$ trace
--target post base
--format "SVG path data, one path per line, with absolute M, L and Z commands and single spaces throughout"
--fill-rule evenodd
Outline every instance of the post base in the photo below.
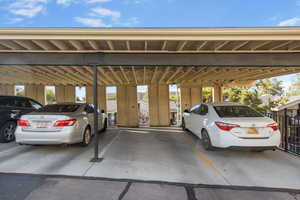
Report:
M 97 162 L 98 163 L 103 161 L 103 158 L 93 158 L 89 161 L 92 162 Z

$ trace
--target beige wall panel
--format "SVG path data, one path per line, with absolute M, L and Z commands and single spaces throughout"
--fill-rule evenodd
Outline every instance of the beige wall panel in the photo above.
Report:
M 14 85 L 0 84 L 0 95 L 14 95 Z
M 75 102 L 75 87 L 73 86 L 65 86 L 65 102 Z
M 37 88 L 37 96 L 36 100 L 40 103 L 44 105 L 45 105 L 46 98 L 45 93 L 45 86 L 43 85 L 38 85 Z
M 62 85 L 58 85 L 60 86 L 55 86 L 55 92 L 56 100 L 58 103 L 62 103 L 65 102 L 65 87 Z
M 127 97 L 127 93 L 126 86 L 118 86 L 117 89 L 117 124 L 120 126 L 126 126 L 127 122 L 128 113 L 126 112 L 127 110 L 127 104 L 128 106 Z
M 127 89 L 127 112 L 128 118 L 127 116 L 128 121 L 127 122 L 127 126 L 132 127 L 138 127 L 139 125 L 138 116 L 138 112 L 137 95 L 137 86 L 128 86 L 126 87 Z
M 200 104 L 202 101 L 202 87 L 194 87 L 196 88 L 191 88 L 191 93 L 190 91 L 191 97 L 191 106 L 193 106 L 197 104 Z
M 98 98 L 99 108 L 105 110 L 105 113 L 107 109 L 106 98 L 106 87 L 102 86 L 98 86 Z
M 150 122 L 150 126 L 159 126 L 159 119 L 158 114 L 159 110 L 158 95 L 158 85 L 150 85 L 148 86 L 149 102 L 149 112 Z
M 87 86 L 86 89 L 86 102 L 90 104 L 94 103 L 93 102 L 93 87 L 89 86 Z
M 218 86 L 215 86 L 213 89 L 213 101 L 214 103 L 218 103 L 222 102 L 223 98 L 221 97 L 223 96 L 222 93 L 222 87 Z
M 45 86 L 43 85 L 25 85 L 25 96 L 33 99 L 39 102 L 40 103 L 45 104 Z
M 181 101 L 181 108 L 183 112 L 186 109 L 190 109 L 192 105 L 191 104 L 191 92 L 190 88 L 188 88 L 182 87 L 181 89 L 180 87 Z
M 106 105 L 106 87 L 102 86 L 98 86 L 98 104 L 100 109 L 104 109 L 105 111 L 107 110 Z M 87 86 L 86 89 L 86 102 L 90 104 L 94 103 L 93 102 L 93 87 L 91 86 Z
M 169 96 L 169 85 L 159 85 L 158 89 L 159 97 L 159 103 L 158 101 L 159 109 L 159 120 L 160 126 L 169 126 L 170 124 L 170 113 Z
M 150 85 L 148 86 L 149 96 L 149 108 L 150 122 L 150 126 L 169 126 L 170 124 L 170 117 L 169 96 L 169 86 L 167 85 Z
M 138 127 L 138 115 L 137 94 L 137 90 L 136 86 L 118 86 L 117 89 L 117 123 L 119 126 L 132 127 Z

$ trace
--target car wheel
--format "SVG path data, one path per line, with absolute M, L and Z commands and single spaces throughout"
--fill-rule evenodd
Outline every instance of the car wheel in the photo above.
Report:
M 83 136 L 83 140 L 81 144 L 83 145 L 81 146 L 88 146 L 91 142 L 92 137 L 91 134 L 91 129 L 88 127 L 87 127 L 84 132 Z
M 13 141 L 15 139 L 15 135 L 14 135 L 16 128 L 16 122 L 12 121 L 8 121 L 10 122 L 6 122 L 0 129 L 0 142 L 3 143 L 7 143 Z
M 208 151 L 214 150 L 213 146 L 212 146 L 210 138 L 208 132 L 205 130 L 203 130 L 201 134 L 202 138 L 202 144 L 205 150 L 210 150 Z

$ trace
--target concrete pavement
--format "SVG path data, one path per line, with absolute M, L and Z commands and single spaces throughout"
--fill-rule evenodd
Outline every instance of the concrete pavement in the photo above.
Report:
M 78 200 L 86 199 L 93 200 L 141 200 L 224 200 L 251 200 L 255 199 L 274 200 L 300 200 L 300 190 L 289 190 L 273 191 L 267 188 L 227 187 L 205 187 L 197 185 L 183 184 L 173 184 L 160 182 L 120 181 L 97 178 L 61 177 L 37 175 L 4 174 L 0 174 L 0 199 L 3 200 Z
M 259 153 L 239 151 L 219 150 L 212 152 L 205 151 L 196 137 L 188 133 L 184 133 L 180 129 L 172 128 L 141 128 L 137 129 L 109 129 L 106 134 L 101 136 L 100 141 L 101 153 L 104 154 L 104 160 L 100 163 L 90 163 L 89 161 L 93 154 L 93 150 L 92 146 L 85 148 L 75 145 L 65 147 L 61 146 L 18 146 L 12 143 L 8 144 L 0 144 L 0 172 L 9 173 L 21 173 L 55 175 L 65 175 L 91 177 L 98 177 L 114 179 L 122 179 L 195 184 L 252 186 L 260 187 L 300 189 L 300 172 L 299 168 L 300 164 L 300 159 L 280 151 Z

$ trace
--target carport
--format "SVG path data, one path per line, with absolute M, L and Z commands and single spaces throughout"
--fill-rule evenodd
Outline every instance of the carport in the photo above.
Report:
M 222 87 L 232 85 L 248 85 L 259 79 L 300 72 L 300 28 L 277 28 L 197 28 L 167 29 L 163 28 L 151 29 L 116 29 L 112 28 L 104 29 L 40 28 L 0 29 L 0 94 L 14 94 L 14 85 L 25 85 L 25 95 L 44 103 L 44 85 L 55 85 L 57 90 L 57 98 L 58 102 L 75 101 L 75 86 L 87 86 L 87 102 L 92 103 L 99 108 L 106 108 L 105 93 L 105 86 L 117 86 L 118 118 L 118 125 L 126 127 L 138 127 L 137 85 L 149 85 L 149 109 L 151 126 L 170 126 L 168 85 L 175 84 L 181 89 L 181 109 L 183 110 L 201 102 L 202 94 L 202 87 L 213 87 L 213 102 L 222 102 Z M 96 139 L 94 160 L 98 160 L 98 139 Z M 98 125 L 95 123 L 95 131 Z

